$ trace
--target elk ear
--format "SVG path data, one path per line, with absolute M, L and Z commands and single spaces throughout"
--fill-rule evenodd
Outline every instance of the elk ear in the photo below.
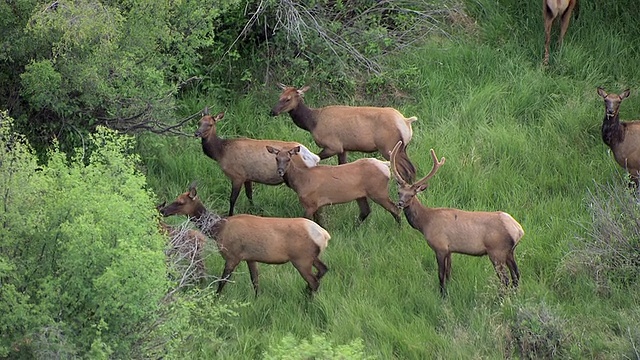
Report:
M 602 87 L 598 87 L 597 89 L 597 93 L 603 98 L 606 98 L 607 94 L 603 88 Z
M 166 206 L 166 201 L 163 201 L 165 202 L 156 205 L 156 209 L 159 211 Z
M 630 89 L 626 89 L 620 96 L 621 101 L 622 100 L 626 98 L 630 95 Z
M 276 155 L 281 151 L 277 149 L 268 145 L 267 144 L 266 148 L 268 152 Z
M 202 116 L 209 115 L 209 110 L 208 106 L 204 108 L 202 114 Z
M 298 154 L 300 150 L 300 146 L 297 146 L 288 151 L 288 153 L 292 156 Z
M 281 88 L 283 90 L 287 88 L 287 86 L 282 83 L 277 83 L 277 86 Z
M 300 96 L 304 95 L 305 92 L 310 89 L 310 86 L 306 86 L 302 87 L 303 88 L 297 90 L 297 92 Z
M 191 199 L 195 199 L 197 196 L 197 188 L 196 190 L 197 184 L 196 186 L 196 181 L 193 181 L 189 188 L 189 196 Z
M 225 115 L 224 112 L 222 112 L 218 113 L 213 119 L 215 123 L 216 122 L 222 119 L 224 116 Z
M 424 183 L 417 187 L 416 192 L 417 193 L 419 193 L 427 189 L 429 185 L 428 183 Z

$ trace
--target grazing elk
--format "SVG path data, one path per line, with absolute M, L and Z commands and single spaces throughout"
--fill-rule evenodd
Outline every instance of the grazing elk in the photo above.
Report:
M 598 87 L 596 92 L 604 99 L 605 109 L 605 114 L 602 125 L 602 138 L 605 144 L 609 146 L 613 152 L 616 162 L 622 167 L 628 171 L 632 180 L 637 188 L 639 184 L 640 172 L 640 121 L 631 121 L 621 122 L 619 118 L 619 110 L 621 102 L 630 95 L 630 89 L 624 91 L 620 95 L 606 92 L 603 88 Z
M 430 150 L 434 165 L 429 174 L 414 184 L 407 183 L 399 174 L 396 168 L 395 156 L 400 146 L 399 142 L 394 149 L 391 156 L 391 168 L 399 185 L 398 198 L 398 207 L 403 209 L 405 215 L 410 225 L 424 235 L 428 244 L 435 252 L 439 271 L 440 292 L 444 296 L 446 292 L 446 280 L 450 279 L 451 265 L 451 253 L 457 253 L 475 256 L 488 255 L 495 269 L 498 276 L 505 286 L 510 283 L 504 267 L 505 263 L 510 272 L 513 287 L 518 287 L 519 273 L 514 254 L 514 250 L 524 233 L 521 225 L 508 214 L 504 212 L 472 212 L 449 208 L 430 208 L 421 204 L 415 195 L 429 187 L 427 182 L 444 162 L 445 158 L 438 161 L 435 152 Z
M 182 258 L 188 259 L 195 267 L 197 278 L 202 279 L 206 278 L 207 274 L 206 272 L 204 251 L 207 244 L 207 238 L 202 232 L 192 229 L 185 229 L 178 227 L 171 226 L 160 220 L 159 224 L 161 233 L 169 237 L 169 247 L 167 251 L 167 255 L 178 254 Z M 166 202 L 161 203 L 155 207 L 160 212 L 165 207 Z
M 297 142 L 270 140 L 260 140 L 247 138 L 225 139 L 217 137 L 216 123 L 225 116 L 222 112 L 214 116 L 209 115 L 209 109 L 205 107 L 200 123 L 199 128 L 194 135 L 202 138 L 202 148 L 204 153 L 218 163 L 222 171 L 231 181 L 231 188 L 229 216 L 233 215 L 236 201 L 242 187 L 244 184 L 246 196 L 253 206 L 252 189 L 252 182 L 256 182 L 269 185 L 277 185 L 283 182 L 282 178 L 277 176 L 275 165 L 269 155 L 265 153 L 264 149 L 267 145 L 280 147 L 289 146 L 301 146 L 303 156 L 306 163 L 310 166 L 318 165 L 320 159 L 305 147 Z
M 388 192 L 388 185 L 391 174 L 388 163 L 372 158 L 363 158 L 350 163 L 335 166 L 327 165 L 320 165 L 313 167 L 308 167 L 298 160 L 300 148 L 280 149 L 268 146 L 268 152 L 276 155 L 277 174 L 283 178 L 286 184 L 296 192 L 305 211 L 304 216 L 319 222 L 318 210 L 325 205 L 345 203 L 356 200 L 360 209 L 359 222 L 364 221 L 371 211 L 367 198 L 379 204 L 392 214 L 395 220 L 400 223 L 399 212 L 390 198 Z
M 302 218 L 271 218 L 242 214 L 223 218 L 207 210 L 198 197 L 196 187 L 193 183 L 188 191 L 178 196 L 176 200 L 161 210 L 163 216 L 186 215 L 208 236 L 214 239 L 225 262 L 224 269 L 217 291 L 219 295 L 235 268 L 244 260 L 248 266 L 255 294 L 258 295 L 259 288 L 257 263 L 280 264 L 291 262 L 308 284 L 308 288 L 312 293 L 318 290 L 320 280 L 328 270 L 327 266 L 318 258 L 327 246 L 330 236 L 326 230 L 312 221 Z M 317 268 L 317 273 L 313 274 L 313 267 Z
M 339 106 L 330 106 L 314 109 L 305 105 L 303 101 L 303 94 L 308 90 L 309 86 L 298 89 L 279 84 L 283 90 L 278 102 L 271 111 L 272 117 L 288 111 L 296 126 L 310 132 L 315 142 L 322 150 L 318 155 L 322 159 L 337 155 L 339 164 L 347 163 L 347 151 L 357 151 L 369 153 L 379 151 L 384 158 L 388 160 L 389 153 L 398 140 L 408 144 L 412 137 L 412 128 L 411 123 L 418 119 L 414 117 L 406 118 L 395 108 Z
M 542 0 L 545 34 L 545 48 L 543 64 L 548 66 L 549 58 L 549 49 L 552 26 L 556 18 L 560 18 L 560 31 L 558 44 L 562 46 L 563 39 L 568 28 L 572 13 L 577 4 L 577 0 Z

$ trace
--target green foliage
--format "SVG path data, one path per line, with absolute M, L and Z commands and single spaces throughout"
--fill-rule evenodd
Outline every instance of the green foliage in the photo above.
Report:
M 292 335 L 288 334 L 282 338 L 279 344 L 272 345 L 263 355 L 263 359 L 268 360 L 275 360 L 279 359 L 286 360 L 302 360 L 309 359 L 328 360 L 332 359 L 355 360 L 359 359 L 364 360 L 373 358 L 366 355 L 364 345 L 361 339 L 356 339 L 346 345 L 335 345 L 324 336 L 320 335 L 312 335 L 310 340 L 305 339 L 299 340 Z
M 137 171 L 138 157 L 130 153 L 131 139 L 102 128 L 90 136 L 89 154 L 80 149 L 67 162 L 67 156 L 55 147 L 49 152 L 49 161 L 41 167 L 37 165 L 35 154 L 23 137 L 13 132 L 11 119 L 3 113 L 0 140 L 0 181 L 3 191 L 0 201 L 0 236 L 3 240 L 0 249 L 0 275 L 3 315 L 0 320 L 3 336 L 0 340 L 1 354 L 16 356 L 30 352 L 35 355 L 57 354 L 62 357 L 86 354 L 123 357 L 139 339 L 139 330 L 154 317 L 168 286 L 163 252 L 164 240 L 157 230 L 158 224 L 151 193 L 146 188 L 144 177 Z

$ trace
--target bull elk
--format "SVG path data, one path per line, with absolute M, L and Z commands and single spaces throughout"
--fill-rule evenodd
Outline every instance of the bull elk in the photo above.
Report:
M 223 139 L 217 136 L 216 123 L 224 117 L 225 113 L 221 112 L 214 116 L 209 115 L 209 109 L 205 108 L 197 131 L 194 135 L 202 138 L 202 148 L 204 153 L 218 163 L 222 171 L 231 181 L 231 188 L 230 203 L 228 215 L 233 215 L 235 204 L 241 189 L 244 184 L 246 196 L 253 206 L 252 187 L 252 182 L 270 185 L 277 185 L 283 182 L 282 178 L 277 176 L 275 164 L 264 150 L 265 146 L 288 147 L 300 146 L 305 161 L 310 167 L 319 163 L 320 159 L 305 147 L 297 142 L 293 142 L 273 140 L 260 140 L 247 138 Z
M 241 261 L 246 261 L 255 293 L 257 297 L 259 290 L 258 267 L 257 263 L 280 264 L 291 262 L 305 280 L 311 293 L 317 291 L 320 279 L 326 274 L 329 268 L 318 258 L 327 246 L 330 236 L 326 230 L 312 221 L 302 218 L 271 218 L 242 214 L 223 218 L 206 209 L 197 195 L 195 183 L 190 186 L 188 191 L 178 196 L 174 202 L 160 210 L 163 216 L 186 215 L 204 233 L 215 241 L 220 252 L 225 261 L 224 269 L 216 293 L 220 294 L 227 281 L 229 281 L 232 273 Z M 317 273 L 312 273 L 315 266 Z
M 303 95 L 308 90 L 309 86 L 298 89 L 279 84 L 283 90 L 278 102 L 271 110 L 271 115 L 276 116 L 287 111 L 295 124 L 302 129 L 310 132 L 316 144 L 323 149 L 318 155 L 322 160 L 337 154 L 339 164 L 347 163 L 347 151 L 358 151 L 368 153 L 379 151 L 384 158 L 388 160 L 389 153 L 397 141 L 402 141 L 407 145 L 412 137 L 412 128 L 411 123 L 418 119 L 415 117 L 405 118 L 398 110 L 388 107 L 329 106 L 321 108 L 309 108 L 303 101 Z
M 509 281 L 504 265 L 508 267 L 511 277 L 513 287 L 517 287 L 519 282 L 519 272 L 514 255 L 515 248 L 524 234 L 521 225 L 508 214 L 504 212 L 473 212 L 450 208 L 430 208 L 420 203 L 416 196 L 428 187 L 428 181 L 445 161 L 443 157 L 439 162 L 433 149 L 431 149 L 431 154 L 434 164 L 432 169 L 428 175 L 413 184 L 409 184 L 401 177 L 396 168 L 395 156 L 401 144 L 399 142 L 394 149 L 391 156 L 391 168 L 398 183 L 398 207 L 403 209 L 405 215 L 410 225 L 423 234 L 428 244 L 435 253 L 438 265 L 439 273 L 440 290 L 442 295 L 446 294 L 446 281 L 450 278 L 451 266 L 451 254 L 456 253 L 477 256 L 488 255 L 500 280 L 508 287 Z
M 275 155 L 277 167 L 277 174 L 283 178 L 286 184 L 296 192 L 304 209 L 304 217 L 319 222 L 318 210 L 325 205 L 345 203 L 356 200 L 360 209 L 359 222 L 364 221 L 370 213 L 369 198 L 383 207 L 400 223 L 399 212 L 390 198 L 387 190 L 391 174 L 387 163 L 374 158 L 363 158 L 350 163 L 335 166 L 329 165 L 320 165 L 309 168 L 299 161 L 299 146 L 291 149 L 279 149 L 268 146 L 267 151 Z
M 558 41 L 558 45 L 562 45 L 563 40 L 569 25 L 572 13 L 577 4 L 577 0 L 542 0 L 545 35 L 545 48 L 543 64 L 548 66 L 549 58 L 549 51 L 551 32 L 553 24 L 556 18 L 560 18 L 560 32 Z
M 602 88 L 598 86 L 597 93 L 604 99 L 605 111 L 601 132 L 604 143 L 610 147 L 618 164 L 629 172 L 631 179 L 637 188 L 639 184 L 640 172 L 640 121 L 629 121 L 621 122 L 619 118 L 619 110 L 621 102 L 631 94 L 629 88 L 620 94 L 608 93 Z

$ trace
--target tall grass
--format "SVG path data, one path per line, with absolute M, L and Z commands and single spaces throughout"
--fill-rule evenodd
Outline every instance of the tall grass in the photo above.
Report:
M 632 286 L 602 295 L 590 274 L 568 271 L 566 264 L 576 238 L 587 238 L 593 218 L 587 201 L 597 186 L 622 173 L 599 136 L 603 108 L 595 89 L 601 85 L 614 92 L 630 86 L 633 95 L 622 105 L 621 118 L 629 118 L 640 113 L 638 96 L 640 75 L 640 25 L 633 14 L 634 0 L 605 5 L 582 1 L 579 17 L 573 20 L 562 49 L 553 48 L 550 68 L 541 68 L 543 37 L 540 2 L 469 0 L 466 9 L 478 20 L 479 34 L 444 40 L 438 39 L 389 60 L 387 66 L 402 86 L 405 96 L 382 103 L 372 100 L 370 105 L 398 107 L 406 116 L 418 116 L 408 153 L 422 176 L 431 169 L 430 148 L 448 159 L 419 200 L 430 206 L 456 207 L 467 210 L 503 210 L 515 216 L 526 232 L 515 254 L 523 277 L 518 292 L 500 297 L 498 282 L 488 258 L 454 255 L 447 299 L 439 297 L 436 259 L 422 236 L 405 222 L 399 228 L 382 208 L 372 204 L 372 214 L 361 226 L 356 226 L 357 207 L 354 203 L 324 208 L 324 221 L 332 237 L 324 258 L 330 269 L 313 301 L 303 296 L 304 283 L 292 266 L 261 265 L 261 295 L 254 299 L 247 269 L 241 266 L 219 301 L 248 301 L 231 329 L 215 335 L 227 340 L 214 352 L 199 355 L 209 358 L 257 358 L 288 334 L 297 339 L 311 339 L 311 334 L 323 334 L 332 344 L 347 344 L 362 338 L 365 354 L 382 359 L 539 357 L 608 358 L 637 357 L 640 292 Z M 149 182 L 160 198 L 171 200 L 197 179 L 201 196 L 209 207 L 226 214 L 231 185 L 214 162 L 202 153 L 198 138 L 160 138 L 148 136 L 139 139 Z M 250 93 L 229 104 L 217 103 L 215 97 L 201 94 L 185 101 L 185 113 L 197 112 L 207 105 L 214 111 L 228 111 L 218 130 L 220 136 L 298 140 L 317 150 L 309 134 L 295 127 L 288 116 L 269 117 L 267 113 L 278 97 L 277 87 L 269 85 L 257 93 Z M 255 185 L 253 208 L 242 193 L 236 206 L 237 211 L 286 218 L 303 214 L 294 192 L 284 186 Z M 322 84 L 315 84 L 305 97 L 310 106 L 328 105 Z M 217 276 L 222 271 L 222 259 L 212 256 L 209 266 Z

